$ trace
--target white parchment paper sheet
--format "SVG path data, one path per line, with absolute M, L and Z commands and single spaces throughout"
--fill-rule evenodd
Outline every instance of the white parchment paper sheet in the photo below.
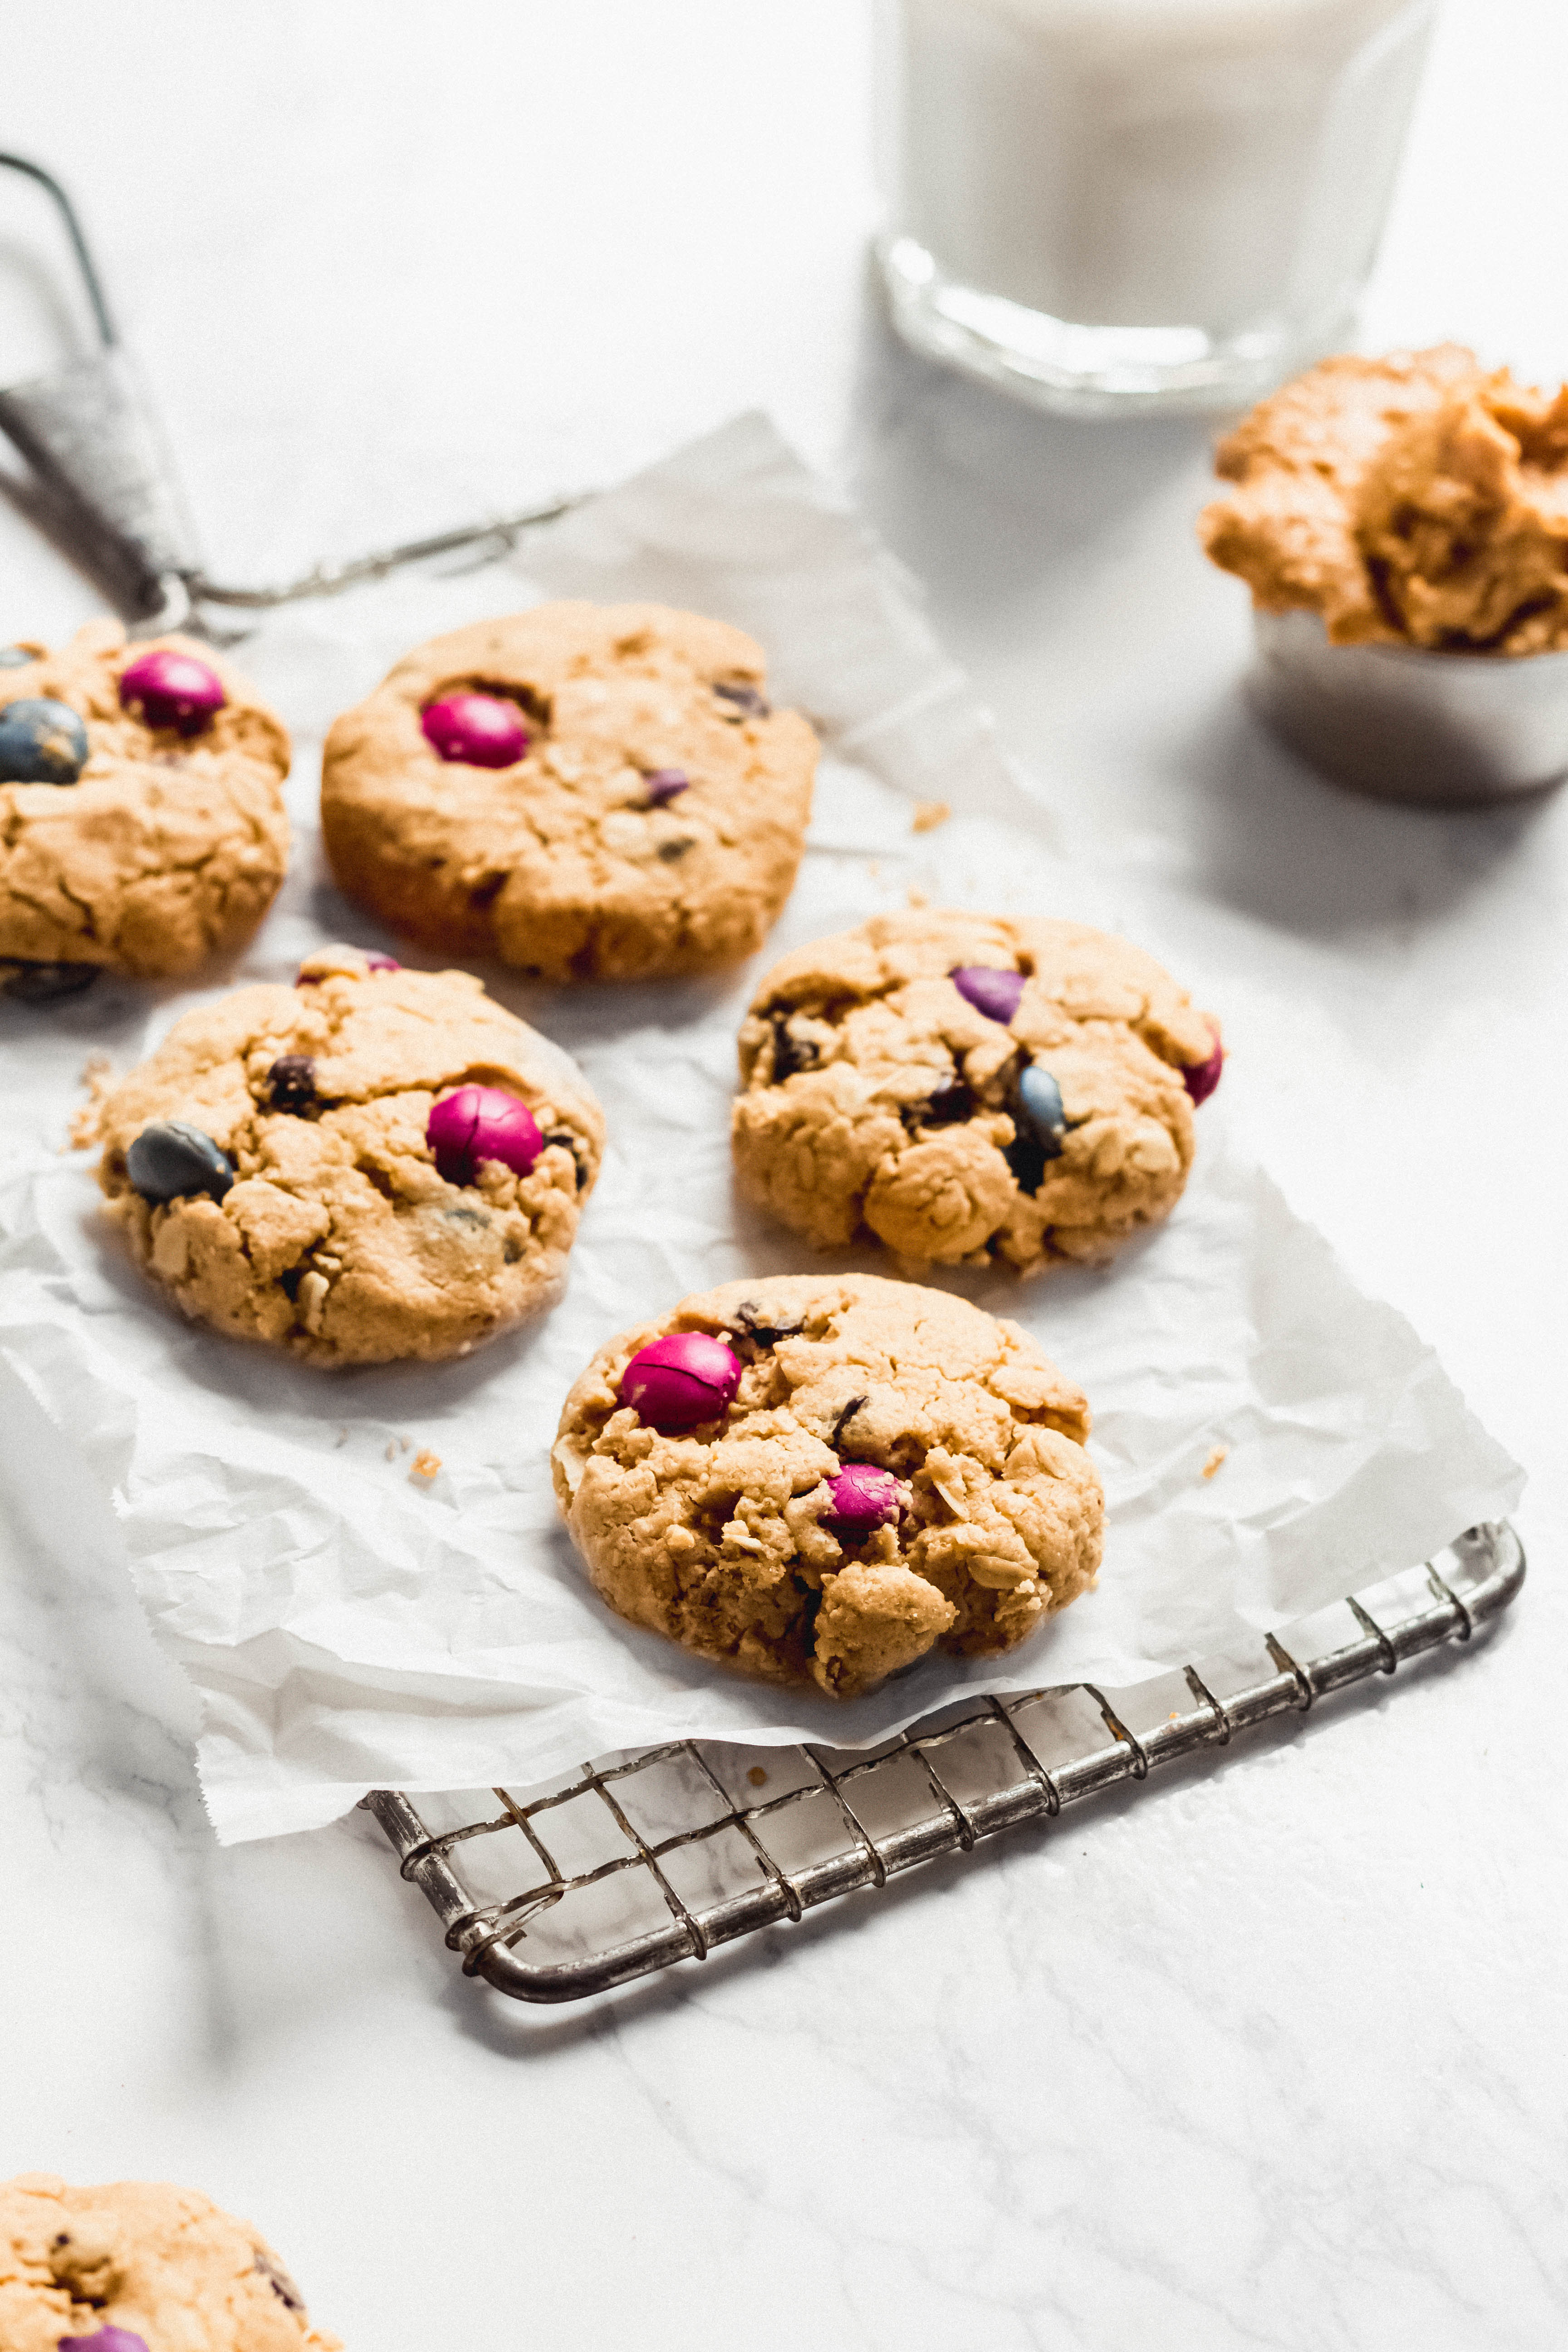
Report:
M 104 1050 L 124 1069 L 208 989 L 154 994 L 111 982 L 52 1012 L 5 1006 L 0 1031 L 15 1137 L 0 1204 L 0 1351 L 55 1423 L 79 1475 L 112 1496 L 129 1567 L 155 1628 L 200 1694 L 202 1780 L 219 1837 L 232 1842 L 322 1823 L 376 1785 L 421 1790 L 534 1783 L 590 1757 L 677 1736 L 870 1743 L 962 1692 L 1137 1680 L 1418 1561 L 1467 1526 L 1512 1508 L 1523 1480 L 1399 1313 L 1360 1294 L 1324 1241 L 1226 1140 L 1224 1095 L 1201 1111 L 1198 1169 L 1174 1218 L 1108 1269 L 1021 1286 L 1000 1275 L 938 1277 L 1026 1326 L 1090 1395 L 1110 1517 L 1100 1587 L 1008 1659 L 982 1665 L 938 1658 L 851 1707 L 747 1684 L 618 1623 L 592 1595 L 555 1518 L 546 1456 L 563 1391 L 603 1339 L 698 1287 L 814 1261 L 731 1197 L 727 1138 L 735 1030 L 759 965 L 711 983 L 551 992 L 489 971 L 493 991 L 579 1056 L 607 1110 L 611 1148 L 574 1255 L 568 1297 L 542 1324 L 451 1367 L 324 1374 L 189 1328 L 133 1273 L 103 1227 L 86 1160 L 59 1150 L 87 1053 Z M 827 743 L 809 853 L 768 955 L 926 891 L 933 901 L 1129 920 L 1054 856 L 1048 804 L 1011 771 L 963 678 L 942 658 L 897 568 L 758 417 L 700 442 L 533 540 L 520 557 L 454 578 L 415 577 L 272 618 L 239 656 L 296 730 L 295 856 L 286 893 L 236 975 L 288 979 L 306 949 L 338 937 L 397 949 L 332 890 L 315 834 L 320 736 L 409 643 L 465 620 L 553 594 L 658 598 L 736 620 L 765 643 L 776 695 L 811 714 Z M 951 802 L 950 823 L 915 835 L 913 802 Z M 408 1475 L 417 1447 L 442 1458 L 433 1487 Z M 887 1265 L 849 1253 L 822 1265 Z

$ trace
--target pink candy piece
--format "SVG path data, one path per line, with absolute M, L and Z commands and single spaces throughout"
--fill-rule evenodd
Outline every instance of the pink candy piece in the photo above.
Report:
M 742 1363 L 726 1343 L 702 1333 L 687 1332 L 667 1335 L 634 1354 L 622 1377 L 619 1391 L 620 1402 L 637 1412 L 642 1420 L 660 1431 L 681 1431 L 718 1416 L 729 1405 L 741 1378 Z
M 425 735 L 444 761 L 500 769 L 516 763 L 527 751 L 529 740 L 517 705 L 508 698 L 474 692 L 454 694 L 426 707 L 420 720 Z
M 690 780 L 685 772 L 673 768 L 649 772 L 644 775 L 644 784 L 648 800 L 655 805 L 663 805 L 689 788 Z
M 109 2324 L 87 2336 L 70 2336 L 58 2340 L 58 2352 L 149 2352 L 143 2336 Z
M 476 1182 L 480 1161 L 498 1160 L 519 1175 L 527 1174 L 542 1148 L 542 1131 L 525 1105 L 517 1097 L 499 1088 L 469 1084 L 436 1102 L 427 1118 L 426 1134 L 439 1174 L 449 1182 L 465 1186 Z
M 868 1464 L 849 1464 L 841 1468 L 830 1482 L 832 1517 L 861 1527 L 896 1522 L 902 1506 L 899 1482 L 890 1471 Z
M 121 706 L 138 712 L 147 725 L 153 728 L 173 728 L 185 737 L 202 731 L 226 701 L 226 690 L 216 673 L 200 658 L 162 647 L 141 655 L 128 665 L 118 680 Z
M 1026 982 L 1020 973 L 986 967 L 957 967 L 948 975 L 965 1000 L 985 1016 L 1005 1025 L 1016 1012 Z
M 1215 1038 L 1215 1050 L 1205 1062 L 1185 1066 L 1183 1071 L 1184 1083 L 1194 1106 L 1200 1105 L 1213 1094 L 1220 1081 L 1226 1056 L 1218 1028 L 1212 1022 L 1208 1024 Z
M 365 961 L 369 971 L 374 973 L 397 971 L 403 969 L 397 960 L 383 953 L 367 951 Z M 324 975 L 317 973 L 307 973 L 302 971 L 297 974 L 294 985 L 298 987 L 320 985 Z

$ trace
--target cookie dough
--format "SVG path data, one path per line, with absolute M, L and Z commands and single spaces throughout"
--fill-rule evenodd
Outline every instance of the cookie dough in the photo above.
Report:
M 793 887 L 809 815 L 817 743 L 804 718 L 768 708 L 763 652 L 750 637 L 723 623 L 659 606 L 557 603 L 447 635 L 407 656 L 369 698 L 334 721 L 326 744 L 321 800 L 324 841 L 340 886 L 395 929 L 438 952 L 490 957 L 552 980 L 623 979 L 698 972 L 736 961 L 759 947 Z M 528 740 L 521 758 L 500 767 L 442 757 L 421 721 L 450 706 L 475 693 L 516 706 Z
M 283 879 L 289 842 L 281 786 L 289 768 L 289 740 L 280 722 L 212 649 L 175 636 L 156 645 L 196 656 L 221 677 L 228 698 L 196 734 L 152 726 L 120 701 L 119 676 L 150 646 L 129 644 L 118 621 L 89 623 L 58 655 L 35 643 L 10 649 L 28 658 L 0 664 L 0 712 L 19 700 L 63 703 L 85 722 L 89 753 L 76 782 L 0 782 L 0 980 L 24 997 L 68 992 L 71 971 L 83 982 L 100 969 L 144 979 L 181 976 L 244 943 L 260 922 Z M 39 979 L 40 967 L 62 968 L 57 985 Z
M 137 1262 L 195 1319 L 331 1366 L 458 1356 L 552 1303 L 604 1146 L 603 1114 L 581 1074 L 565 1054 L 489 1000 L 474 976 L 376 969 L 358 950 L 335 949 L 307 958 L 297 986 L 249 985 L 180 1020 L 157 1053 L 105 1097 L 97 1113 L 101 1183 Z M 528 1106 L 543 1143 L 527 1173 L 484 1157 L 447 1181 L 426 1133 L 437 1098 L 476 1086 L 500 1089 Z
M 1018 1326 L 941 1292 L 881 1278 L 805 1276 L 736 1282 L 686 1300 L 662 1320 L 623 1334 L 600 1351 L 567 1397 L 552 1456 L 557 1502 L 597 1591 L 618 1613 L 700 1654 L 778 1683 L 813 1682 L 832 1696 L 856 1697 L 937 1647 L 968 1656 L 1004 1653 L 1095 1582 L 1104 1512 L 1100 1478 L 1083 1445 L 1090 1423 L 1086 1402 Z M 680 1330 L 721 1337 L 742 1367 L 731 1402 L 711 1421 L 674 1435 L 649 1427 L 617 1394 L 628 1363 L 649 1342 Z M 898 1523 L 866 1526 L 835 1517 L 834 1481 L 847 1465 L 874 1465 L 899 1483 Z
M 34 2173 L 0 2184 L 0 2343 L 6 2352 L 54 2352 L 63 2337 L 89 2337 L 112 2326 L 141 2337 L 150 2352 L 342 2352 L 341 2339 L 311 2326 L 299 2291 L 277 2258 L 249 2225 L 236 2221 L 197 2192 L 166 2185 L 129 2182 L 79 2189 L 50 2174 Z
M 1449 345 L 1375 360 L 1344 357 L 1325 361 L 1258 406 L 1219 446 L 1215 468 L 1237 487 L 1204 511 L 1199 532 L 1213 561 L 1248 582 L 1258 604 L 1273 612 L 1302 607 L 1321 613 L 1331 640 L 1523 655 L 1568 646 L 1568 387 L 1552 395 L 1517 384 L 1508 371 L 1487 372 L 1464 347 Z
M 882 917 L 787 955 L 761 982 L 739 1036 L 742 1090 L 733 1108 L 731 1145 L 742 1191 L 819 1247 L 847 1246 L 867 1229 L 906 1260 L 955 1264 L 1001 1259 L 1026 1274 L 1066 1261 L 1103 1260 L 1138 1229 L 1164 1218 L 1182 1192 L 1194 1153 L 1193 1099 L 1202 1071 L 1216 1071 L 1217 1028 L 1147 953 L 1077 923 L 930 911 Z M 1009 977 L 994 1018 L 960 991 L 953 971 Z

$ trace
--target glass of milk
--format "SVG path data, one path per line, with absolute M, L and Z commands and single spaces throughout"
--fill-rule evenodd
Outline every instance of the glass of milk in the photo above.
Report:
M 879 249 L 897 324 L 908 341 L 1049 408 L 1103 414 L 1143 408 L 1243 406 L 1296 369 L 1348 340 L 1357 300 L 1375 255 L 1437 0 L 879 0 L 879 145 L 889 223 Z

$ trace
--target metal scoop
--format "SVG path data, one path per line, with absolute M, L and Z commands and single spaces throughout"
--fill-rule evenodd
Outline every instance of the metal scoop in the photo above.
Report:
M 120 340 L 96 262 L 74 207 L 57 178 L 26 157 L 0 152 L 0 166 L 24 174 L 47 192 L 60 215 L 81 276 L 100 342 L 93 355 L 0 393 L 0 427 L 29 468 L 29 489 L 20 499 L 97 583 L 138 636 L 180 628 L 230 640 L 242 631 L 223 630 L 203 607 L 258 612 L 297 600 L 338 592 L 412 563 L 493 541 L 499 553 L 529 527 L 550 520 L 582 500 L 570 496 L 312 572 L 283 586 L 244 588 L 216 583 L 205 573 L 170 459 L 144 391 Z

